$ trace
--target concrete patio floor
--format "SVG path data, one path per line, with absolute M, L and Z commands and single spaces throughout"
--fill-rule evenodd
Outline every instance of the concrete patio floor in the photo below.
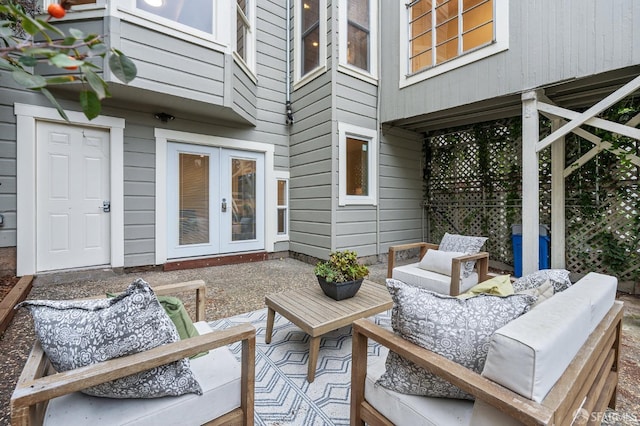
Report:
M 201 279 L 205 281 L 207 288 L 206 317 L 209 321 L 263 308 L 265 294 L 318 285 L 312 271 L 313 265 L 289 258 L 257 262 L 167 272 L 149 271 L 117 275 L 110 272 L 97 270 L 81 278 L 65 283 L 65 275 L 47 276 L 36 279 L 28 298 L 69 299 L 103 294 L 108 291 L 123 291 L 136 277 L 141 277 L 152 285 L 156 285 Z M 618 299 L 625 302 L 625 314 L 623 334 L 623 346 L 617 411 L 608 415 L 605 424 L 618 425 L 640 425 L 640 394 L 638 377 L 640 377 L 640 297 L 620 293 Z M 9 399 L 34 339 L 32 322 L 27 312 L 22 310 L 17 312 L 12 322 L 0 340 L 0 425 L 10 425 Z M 370 280 L 383 284 L 386 276 L 386 263 L 370 265 Z M 185 296 L 185 304 L 192 314 L 193 302 Z

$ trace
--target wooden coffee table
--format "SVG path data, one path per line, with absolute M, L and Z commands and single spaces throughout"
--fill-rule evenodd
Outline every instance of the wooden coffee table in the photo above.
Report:
M 276 311 L 299 327 L 310 336 L 309 361 L 307 379 L 309 383 L 314 381 L 321 336 L 329 332 L 351 324 L 355 320 L 368 317 L 392 308 L 393 302 L 385 286 L 365 280 L 357 294 L 352 298 L 336 301 L 325 295 L 319 286 L 266 295 L 265 302 L 268 308 L 267 328 L 265 338 L 265 343 L 269 344 L 271 340 L 275 315 Z

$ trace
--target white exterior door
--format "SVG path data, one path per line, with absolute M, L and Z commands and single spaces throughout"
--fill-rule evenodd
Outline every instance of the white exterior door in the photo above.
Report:
M 167 143 L 167 218 L 168 258 L 178 258 L 211 255 L 264 249 L 264 154 L 224 149 L 217 147 L 194 145 L 179 143 Z
M 37 226 L 36 257 L 37 271 L 45 271 L 110 264 L 110 183 L 109 132 L 95 129 L 70 126 L 71 125 L 40 122 L 37 126 L 37 147 L 36 194 Z

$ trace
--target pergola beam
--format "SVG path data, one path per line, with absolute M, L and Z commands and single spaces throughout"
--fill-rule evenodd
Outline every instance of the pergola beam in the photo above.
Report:
M 549 145 L 559 138 L 564 136 L 580 126 L 610 106 L 640 89 L 640 75 L 582 113 L 580 113 L 570 121 L 537 143 L 535 148 L 537 153 Z M 629 136 L 637 139 L 639 137 Z M 601 127 L 599 125 L 595 127 Z

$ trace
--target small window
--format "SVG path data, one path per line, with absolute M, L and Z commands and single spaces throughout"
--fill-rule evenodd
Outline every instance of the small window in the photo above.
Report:
M 278 179 L 277 182 L 277 235 L 281 236 L 284 235 L 288 235 L 288 179 Z
M 295 35 L 295 73 L 296 81 L 305 80 L 305 82 L 313 78 L 319 73 L 324 71 L 326 60 L 326 0 L 296 0 L 294 12 L 296 14 Z
M 366 79 L 372 77 L 375 83 L 377 58 L 377 2 L 372 0 L 341 0 L 340 5 L 340 59 L 341 71 L 349 73 L 352 71 L 358 73 L 353 76 Z
M 377 176 L 376 165 L 377 135 L 375 130 L 367 129 L 342 123 L 339 125 L 340 151 L 340 182 L 339 205 L 356 204 L 376 204 L 376 194 Z

